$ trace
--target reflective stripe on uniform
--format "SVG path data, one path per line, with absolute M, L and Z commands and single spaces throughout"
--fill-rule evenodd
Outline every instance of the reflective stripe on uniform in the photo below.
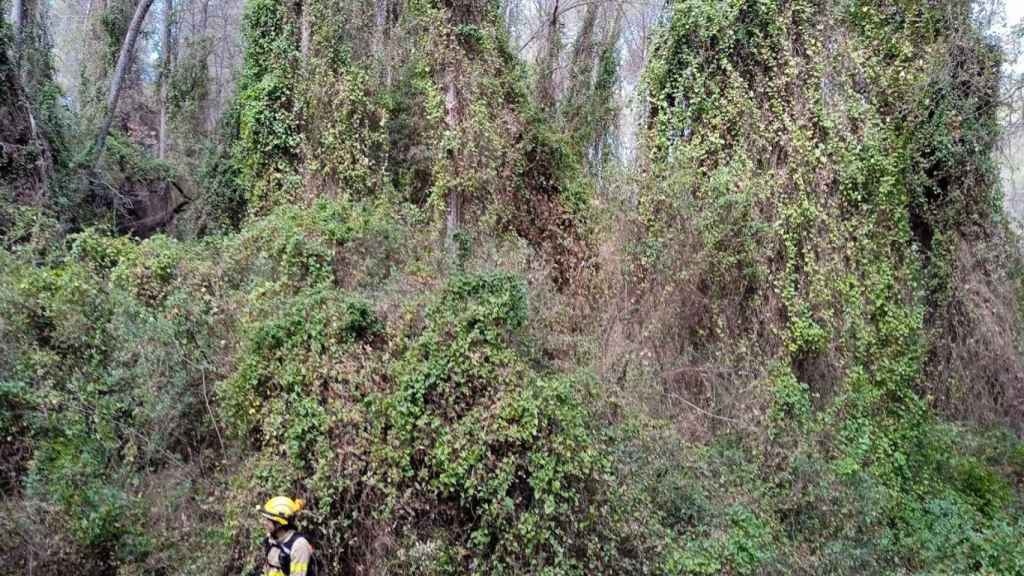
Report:
M 272 569 L 266 573 L 266 576 L 284 576 L 284 572 L 276 569 Z
M 304 562 L 292 562 L 290 565 L 290 576 L 302 576 L 306 574 L 308 563 Z

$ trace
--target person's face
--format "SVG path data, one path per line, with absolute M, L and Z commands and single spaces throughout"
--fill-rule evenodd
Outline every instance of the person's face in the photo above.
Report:
M 266 518 L 262 518 L 262 524 L 265 530 L 268 535 L 272 535 L 277 528 L 277 524 Z

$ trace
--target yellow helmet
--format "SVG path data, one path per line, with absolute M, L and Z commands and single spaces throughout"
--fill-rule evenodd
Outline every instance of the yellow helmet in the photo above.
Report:
M 304 507 L 304 501 L 300 499 L 293 499 L 283 496 L 276 496 L 267 501 L 260 510 L 260 514 L 264 517 L 282 526 L 286 526 L 290 523 L 293 516 Z

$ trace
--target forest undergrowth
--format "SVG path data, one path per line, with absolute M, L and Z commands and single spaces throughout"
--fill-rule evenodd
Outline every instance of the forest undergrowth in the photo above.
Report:
M 257 567 L 263 534 L 254 508 L 273 494 L 299 496 L 309 503 L 299 519 L 329 574 L 975 574 L 1024 575 L 1024 358 L 1021 347 L 1024 267 L 1018 239 L 1003 210 L 994 147 L 999 137 L 1002 51 L 982 30 L 967 0 L 674 0 L 654 32 L 637 96 L 644 101 L 637 156 L 614 155 L 621 20 L 587 7 L 574 44 L 547 43 L 533 62 L 514 49 L 499 5 L 480 1 L 362 2 L 247 0 L 242 21 L 244 60 L 234 97 L 214 127 L 201 128 L 211 46 L 196 42 L 165 81 L 171 152 L 159 159 L 137 125 L 149 117 L 138 87 L 97 159 L 93 135 L 102 111 L 107 78 L 137 2 L 110 0 L 97 29 L 103 65 L 82 68 L 82 107 L 70 109 L 49 67 L 51 49 L 3 23 L 0 34 L 0 347 L 0 554 L 13 569 L 32 574 L 242 574 Z M 542 67 L 564 59 L 562 77 Z

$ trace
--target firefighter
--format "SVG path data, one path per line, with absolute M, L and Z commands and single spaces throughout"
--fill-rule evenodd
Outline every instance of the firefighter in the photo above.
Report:
M 267 501 L 259 511 L 262 517 L 263 525 L 268 534 L 265 544 L 265 553 L 262 574 L 266 576 L 316 576 L 314 550 L 308 538 L 297 530 L 294 521 L 295 516 L 304 506 L 303 500 L 299 499 L 294 500 L 284 496 L 276 496 Z

